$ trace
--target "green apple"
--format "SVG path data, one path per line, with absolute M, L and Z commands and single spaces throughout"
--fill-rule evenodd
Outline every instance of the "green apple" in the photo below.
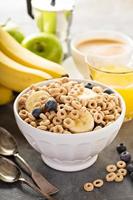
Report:
M 37 33 L 32 35 L 31 35 L 25 38 L 22 42 L 22 46 L 28 49 L 34 53 L 49 60 L 59 63 L 61 63 L 61 62 L 63 58 L 63 49 L 61 44 L 59 40 L 55 35 L 47 33 Z
M 16 24 L 10 20 L 11 21 L 9 21 L 4 25 L 3 26 L 4 30 L 6 30 L 14 39 L 20 43 L 22 42 L 25 37 L 24 35 Z

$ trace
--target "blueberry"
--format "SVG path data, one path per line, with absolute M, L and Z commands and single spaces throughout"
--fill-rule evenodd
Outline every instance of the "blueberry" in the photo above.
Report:
M 109 94 L 113 94 L 114 92 L 110 89 L 105 89 L 104 92 L 105 93 Z
M 132 173 L 133 171 L 133 161 L 131 162 L 127 165 L 127 171 L 130 173 Z
M 46 112 L 53 111 L 57 111 L 57 102 L 54 100 L 48 100 L 45 105 L 44 108 L 45 113 Z
M 42 109 L 40 108 L 36 108 L 32 111 L 32 115 L 37 119 L 41 118 L 39 117 L 42 111 Z
M 116 148 L 118 153 L 120 154 L 128 149 L 126 147 L 123 143 L 120 143 L 119 146 L 118 144 Z
M 126 162 L 126 163 L 130 162 L 131 158 L 131 154 L 127 151 L 125 151 L 120 154 L 120 159 Z
M 90 83 L 87 83 L 85 86 L 85 88 L 92 89 L 93 87 L 94 86 Z
M 133 172 L 131 172 L 130 177 L 133 182 Z

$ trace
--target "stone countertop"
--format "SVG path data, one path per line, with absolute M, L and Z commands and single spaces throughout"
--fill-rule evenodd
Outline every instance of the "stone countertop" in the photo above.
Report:
M 92 181 L 98 178 L 105 178 L 105 167 L 110 163 L 114 163 L 119 160 L 119 156 L 116 152 L 116 145 L 120 143 L 120 142 L 124 142 L 127 146 L 129 151 L 133 154 L 133 136 L 132 138 L 133 130 L 133 121 L 131 121 L 124 123 L 117 137 L 114 142 L 105 149 L 99 156 L 98 160 L 94 165 L 89 168 L 79 172 L 68 173 L 54 170 L 50 168 L 42 162 L 39 154 L 30 146 L 22 135 L 18 128 L 13 115 L 12 104 L 0 107 L 0 126 L 2 126 L 8 130 L 13 134 L 17 141 L 19 149 L 20 154 L 26 159 L 33 168 L 37 170 L 45 176 L 49 181 L 55 185 L 60 189 L 59 193 L 54 196 L 58 200 L 118 200 L 133 200 L 133 184 L 128 176 L 122 183 L 105 183 L 103 187 L 94 191 L 90 193 L 85 192 L 82 187 L 84 183 L 88 181 Z M 11 184 L 7 184 L 0 181 L 0 200 L 42 200 L 44 199 L 29 188 L 21 185 L 20 183 Z M 24 173 L 23 176 L 29 179 Z
M 97 189 L 93 192 L 89 193 L 84 192 L 82 188 L 83 184 L 89 180 L 90 181 L 99 178 L 103 178 L 105 175 L 105 166 L 111 162 L 115 163 L 119 158 L 116 152 L 116 145 L 123 141 L 127 146 L 129 151 L 133 154 L 133 121 L 131 121 L 124 123 L 117 137 L 114 142 L 105 149 L 99 156 L 98 160 L 95 165 L 85 170 L 79 172 L 69 173 L 60 172 L 50 168 L 42 162 L 39 154 L 30 146 L 22 135 L 17 126 L 13 115 L 12 104 L 0 107 L 0 125 L 8 129 L 15 137 L 18 143 L 19 149 L 20 154 L 30 163 L 33 168 L 37 170 L 45 176 L 50 182 L 54 184 L 60 189 L 59 193 L 54 196 L 58 200 L 127 200 L 133 200 L 133 185 L 128 176 L 123 182 L 118 184 L 114 183 L 106 183 L 101 189 Z M 74 17 L 72 31 L 72 35 L 79 32 L 81 30 L 85 32 L 93 29 L 97 30 L 106 29 L 111 29 L 121 31 L 133 37 L 133 0 L 125 0 L 127 1 L 120 0 L 114 1 L 116 0 L 100 0 L 77 0 L 77 4 Z M 9 0 L 5 0 L 0 2 L 0 22 L 5 21 L 9 16 L 16 22 L 20 25 L 26 34 L 31 33 L 37 31 L 34 21 L 26 14 L 26 1 Z M 43 200 L 43 198 L 37 194 L 27 187 L 23 186 L 19 183 L 11 184 L 7 184 L 0 181 L 0 200 Z M 25 174 L 22 174 L 27 178 Z

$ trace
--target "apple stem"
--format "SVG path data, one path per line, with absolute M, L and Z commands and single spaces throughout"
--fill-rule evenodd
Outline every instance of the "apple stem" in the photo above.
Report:
M 51 5 L 54 6 L 55 6 L 56 2 L 56 0 L 51 0 Z

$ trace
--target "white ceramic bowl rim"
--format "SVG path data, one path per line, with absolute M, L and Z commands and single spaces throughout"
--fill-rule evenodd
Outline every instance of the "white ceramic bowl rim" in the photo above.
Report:
M 74 49 L 74 51 L 83 56 L 85 56 L 85 54 L 81 52 L 81 51 L 76 48 L 76 44 L 78 44 L 82 41 L 88 38 L 103 38 L 103 35 L 102 37 L 101 34 L 109 34 L 109 35 L 105 36 L 104 37 L 105 38 L 107 38 L 108 40 L 109 36 L 110 35 L 110 39 L 111 38 L 111 34 L 116 34 L 118 37 L 118 35 L 122 37 L 122 39 L 120 37 L 120 41 L 121 40 L 123 39 L 123 40 L 127 41 L 127 44 L 129 44 L 128 48 L 126 48 L 127 52 L 131 52 L 129 51 L 133 50 L 133 40 L 127 35 L 123 33 L 118 31 L 108 30 L 93 30 L 91 31 L 90 31 L 84 34 L 82 33 L 77 35 L 75 38 L 75 35 L 73 40 L 72 38 L 71 45 L 71 49 Z M 118 55 L 120 54 L 109 56 L 109 58 L 114 57 L 114 58 L 120 56 L 122 56 L 122 54 Z M 101 35 L 98 37 L 99 36 L 95 36 L 93 37 L 93 33 L 94 35 L 96 34 L 98 35 L 99 34 Z M 93 53 L 89 52 L 88 53 L 88 54 L 93 55 L 94 55 Z M 103 58 L 107 56 L 101 56 L 101 55 L 98 57 L 103 57 Z M 115 39 L 118 40 L 119 40 L 119 39 Z M 90 36 L 91 34 L 91 37 Z
M 105 131 L 109 128 L 107 127 L 111 127 L 114 123 L 118 121 L 121 116 L 122 115 L 126 113 L 125 112 L 126 108 L 125 103 L 123 99 L 115 90 L 108 86 L 97 81 L 90 80 L 84 79 L 85 80 L 79 79 L 70 79 L 72 80 L 82 82 L 82 81 L 87 82 L 89 82 L 100 85 L 103 87 L 110 89 L 120 98 L 122 110 L 121 114 L 118 118 L 118 119 L 113 122 L 107 126 L 102 128 L 98 130 L 85 132 L 81 133 L 69 134 L 65 134 L 53 133 L 51 132 L 38 129 L 38 130 L 40 133 L 49 135 L 57 137 L 71 137 L 69 138 L 76 137 L 81 137 L 82 134 L 83 137 L 89 134 L 93 134 L 93 135 L 98 133 L 98 134 L 104 130 Z M 33 127 L 27 123 L 23 120 L 21 118 L 18 113 L 17 104 L 18 104 L 18 100 L 22 95 L 28 91 L 30 87 L 27 88 L 20 93 L 15 100 L 13 107 L 15 115 L 19 118 L 20 121 L 34 130 L 34 129 L 37 130 L 37 128 Z M 53 82 L 57 79 L 53 79 L 51 80 L 45 81 L 34 84 L 38 86 L 45 85 L 46 83 L 46 85 L 51 82 Z

